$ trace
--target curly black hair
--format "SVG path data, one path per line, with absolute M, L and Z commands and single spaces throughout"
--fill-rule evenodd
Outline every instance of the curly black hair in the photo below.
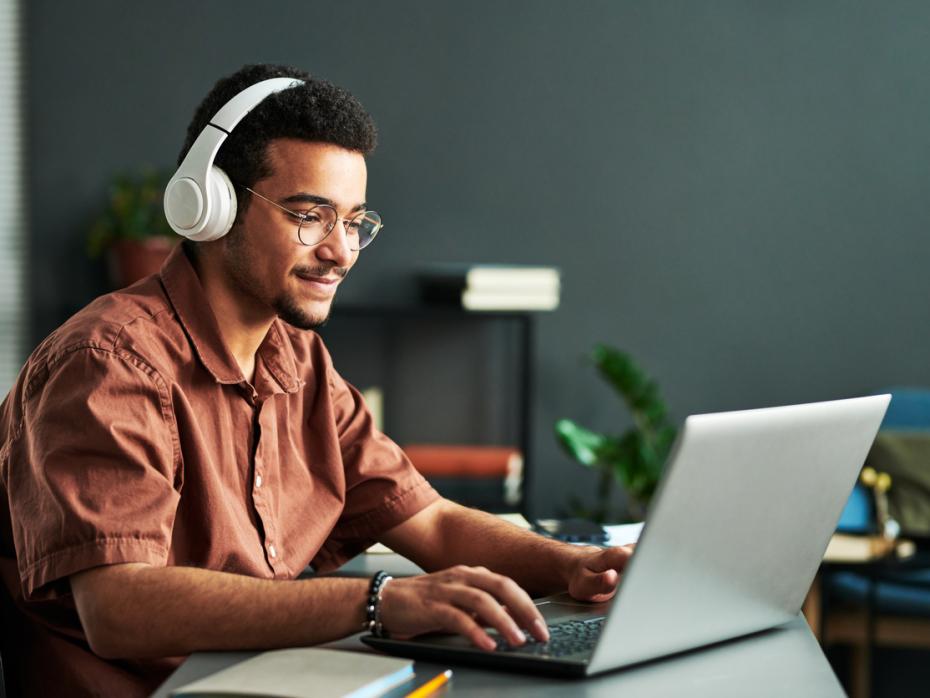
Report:
M 303 80 L 305 84 L 272 94 L 256 106 L 236 127 L 217 152 L 215 164 L 224 170 L 233 182 L 244 187 L 251 187 L 258 181 L 272 174 L 266 155 L 267 144 L 277 138 L 291 138 L 333 144 L 368 156 L 376 148 L 377 132 L 373 120 L 357 99 L 345 90 L 327 81 L 313 77 L 305 71 L 282 65 L 253 64 L 245 66 L 231 75 L 219 80 L 198 107 L 188 128 L 185 142 L 177 160 L 180 164 L 197 137 L 220 108 L 242 90 L 262 80 L 278 77 L 292 77 Z M 237 195 L 238 204 L 237 219 L 248 208 L 248 192 L 240 191 Z

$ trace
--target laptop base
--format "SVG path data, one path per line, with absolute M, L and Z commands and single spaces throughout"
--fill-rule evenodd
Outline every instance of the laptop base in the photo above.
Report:
M 580 678 L 586 676 L 587 660 L 573 660 L 569 658 L 560 658 L 556 660 L 511 652 L 485 651 L 472 646 L 466 640 L 452 636 L 420 636 L 417 641 L 407 641 L 369 636 L 364 636 L 360 639 L 367 645 L 386 653 L 411 659 L 442 663 L 452 662 L 509 671 L 573 678 Z M 455 644 L 455 652 L 450 652 L 450 645 L 444 646 L 443 640 L 460 640 L 462 644 Z

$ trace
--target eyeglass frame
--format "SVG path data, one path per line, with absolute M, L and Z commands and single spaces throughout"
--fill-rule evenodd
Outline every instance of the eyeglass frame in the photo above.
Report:
M 347 230 L 347 223 L 355 220 L 358 216 L 373 213 L 380 219 L 381 215 L 376 211 L 366 209 L 358 212 L 349 219 L 341 217 L 333 204 L 323 203 L 314 203 L 310 211 L 322 207 L 332 209 L 336 217 L 332 225 L 323 237 L 315 243 L 304 243 L 300 235 L 300 228 L 307 219 L 309 211 L 305 213 L 294 211 L 261 194 L 249 187 L 243 185 L 239 185 L 243 189 L 287 213 L 298 220 L 297 238 L 300 245 L 311 247 L 323 243 L 331 234 L 338 223 L 342 223 L 343 230 Z M 369 238 L 366 244 L 353 251 L 361 251 L 370 245 L 385 226 L 382 221 Z

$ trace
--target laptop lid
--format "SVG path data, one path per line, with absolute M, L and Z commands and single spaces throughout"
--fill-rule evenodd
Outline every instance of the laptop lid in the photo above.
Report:
M 796 617 L 842 510 L 877 431 L 891 396 L 884 396 L 688 417 L 672 451 L 635 552 L 623 576 L 619 591 L 611 603 L 593 605 L 576 602 L 562 594 L 536 601 L 549 623 L 608 616 L 593 652 L 584 656 L 556 657 L 523 652 L 522 647 L 509 652 L 485 653 L 458 635 L 426 636 L 405 640 L 364 636 L 366 644 L 400 655 L 440 661 L 456 659 L 485 666 L 570 675 L 590 675 L 734 638 L 778 625 Z
M 671 455 L 638 544 L 587 669 L 592 674 L 764 629 L 791 620 L 799 611 L 845 503 L 882 421 L 890 395 L 688 417 Z

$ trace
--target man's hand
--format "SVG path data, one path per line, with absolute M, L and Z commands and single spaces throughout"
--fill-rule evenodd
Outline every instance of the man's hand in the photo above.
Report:
M 488 627 L 494 628 L 512 645 L 522 645 L 526 638 L 521 628 L 527 628 L 537 640 L 548 641 L 548 631 L 544 620 L 527 593 L 508 577 L 493 573 L 483 567 L 471 567 L 460 565 L 435 573 L 409 578 L 394 579 L 384 587 L 381 603 L 381 618 L 384 628 L 392 637 L 407 638 L 428 632 L 441 631 L 463 635 L 476 646 L 489 651 L 497 645 L 483 628 Z
M 615 593 L 623 570 L 633 552 L 633 546 L 621 546 L 604 549 L 585 549 L 587 555 L 579 556 L 570 572 L 568 592 L 575 599 L 592 602 L 601 602 L 609 600 Z

